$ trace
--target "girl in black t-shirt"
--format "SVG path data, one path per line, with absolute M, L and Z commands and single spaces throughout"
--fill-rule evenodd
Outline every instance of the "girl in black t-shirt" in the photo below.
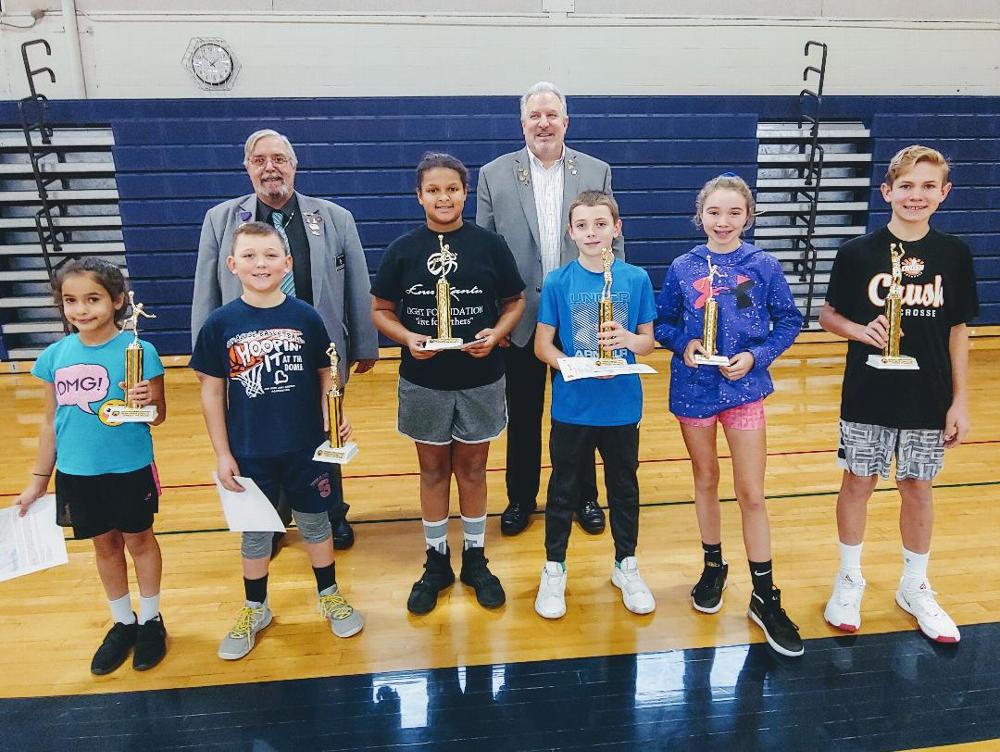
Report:
M 479 604 L 494 609 L 506 601 L 500 581 L 488 570 L 484 550 L 486 511 L 485 471 L 490 442 L 507 427 L 503 362 L 495 347 L 504 341 L 524 311 L 523 284 L 511 252 L 501 236 L 462 221 L 462 213 L 468 190 L 468 170 L 452 155 L 428 153 L 417 167 L 417 197 L 426 214 L 425 224 L 392 242 L 384 255 L 372 286 L 374 323 L 381 333 L 403 345 L 398 392 L 398 430 L 415 441 L 420 468 L 420 499 L 426 545 L 425 573 L 413 586 L 406 606 L 412 613 L 423 614 L 434 609 L 439 592 L 454 582 L 447 537 L 451 475 L 456 476 L 464 535 L 460 581 L 474 588 Z M 438 335 L 436 285 L 443 275 L 449 284 L 451 336 L 465 344 L 445 350 L 428 349 L 427 342 Z

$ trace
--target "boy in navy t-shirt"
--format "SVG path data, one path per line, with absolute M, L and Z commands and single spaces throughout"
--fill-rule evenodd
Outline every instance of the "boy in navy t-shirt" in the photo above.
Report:
M 306 546 L 319 591 L 319 609 L 339 638 L 359 633 L 365 622 L 346 601 L 336 585 L 331 526 L 327 515 L 331 499 L 331 466 L 312 460 L 314 449 L 323 442 L 327 403 L 322 397 L 329 386 L 328 334 L 319 314 L 306 303 L 284 294 L 281 281 L 291 274 L 292 258 L 283 239 L 272 225 L 252 221 L 237 228 L 226 266 L 242 281 L 243 296 L 213 312 L 200 330 L 190 363 L 201 381 L 203 413 L 217 458 L 219 482 L 230 491 L 243 491 L 234 476 L 250 477 L 275 505 L 283 488 Z M 254 647 L 256 634 L 270 624 L 272 616 L 267 599 L 267 581 L 272 542 L 271 532 L 243 532 L 241 547 L 246 601 L 232 630 L 223 639 L 217 655 L 227 661 L 242 658 Z M 340 428 L 341 437 L 348 438 L 352 430 L 346 419 Z
M 582 468 L 593 461 L 595 448 L 600 452 L 604 465 L 615 557 L 612 583 L 621 590 L 625 607 L 636 614 L 647 614 L 655 610 L 655 600 L 639 573 L 635 556 L 638 531 L 639 491 L 637 482 L 639 423 L 642 411 L 642 391 L 638 374 L 566 382 L 559 371 L 558 359 L 566 356 L 597 358 L 600 345 L 613 349 L 613 356 L 634 364 L 636 354 L 645 355 L 654 349 L 653 328 L 656 312 L 651 282 L 645 270 L 618 260 L 613 261 L 611 294 L 614 317 L 598 334 L 599 304 L 604 283 L 602 252 L 622 230 L 616 201 L 600 190 L 580 193 L 569 209 L 569 233 L 579 249 L 579 258 L 550 273 L 543 284 L 535 340 L 535 356 L 556 370 L 552 392 L 550 448 L 552 471 L 547 493 L 545 542 L 547 558 L 535 603 L 536 613 L 546 618 L 559 618 L 565 613 L 566 555 L 573 514 L 581 494 Z

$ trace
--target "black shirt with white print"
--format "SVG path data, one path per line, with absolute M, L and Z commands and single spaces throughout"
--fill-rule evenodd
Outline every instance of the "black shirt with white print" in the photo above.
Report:
M 450 251 L 457 255 L 456 266 L 446 273 L 451 292 L 452 336 L 471 343 L 481 329 L 493 327 L 499 318 L 501 301 L 518 295 L 525 287 L 509 247 L 501 236 L 465 221 L 459 229 L 441 234 Z M 379 298 L 398 302 L 397 313 L 401 322 L 409 331 L 437 337 L 436 286 L 438 277 L 429 270 L 428 260 L 440 251 L 439 234 L 424 225 L 395 240 L 388 247 L 373 281 L 371 294 Z M 430 359 L 416 360 L 404 345 L 399 376 L 424 388 L 447 390 L 467 389 L 493 383 L 503 375 L 504 367 L 501 353 L 496 347 L 486 358 L 475 358 L 464 352 L 453 350 L 440 351 Z
M 902 243 L 902 308 L 900 353 L 917 359 L 919 371 L 879 370 L 867 365 L 868 355 L 881 352 L 878 348 L 853 340 L 849 341 L 842 393 L 841 419 L 902 429 L 943 429 L 947 412 L 952 402 L 952 368 L 948 341 L 953 326 L 971 321 L 978 313 L 978 299 L 970 249 L 959 238 L 933 230 L 916 242 L 899 241 L 886 227 L 843 244 L 834 262 L 826 299 L 837 312 L 856 323 L 865 325 L 883 312 L 891 280 L 890 243 Z

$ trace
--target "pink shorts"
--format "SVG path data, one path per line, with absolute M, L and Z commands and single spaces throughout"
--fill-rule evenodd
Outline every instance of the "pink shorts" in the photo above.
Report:
M 712 427 L 718 419 L 724 427 L 739 430 L 759 430 L 764 428 L 766 424 L 764 405 L 764 399 L 724 410 L 716 415 L 702 418 L 675 416 L 680 423 L 696 427 Z

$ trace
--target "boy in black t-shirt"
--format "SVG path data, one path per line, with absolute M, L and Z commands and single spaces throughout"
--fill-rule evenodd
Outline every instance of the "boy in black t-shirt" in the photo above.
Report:
M 895 479 L 901 498 L 900 524 L 905 568 L 896 593 L 896 604 L 916 618 L 919 629 L 934 641 L 954 643 L 960 639 L 958 627 L 936 601 L 926 576 L 933 523 L 932 481 L 943 466 L 944 449 L 961 444 L 969 429 L 966 389 L 969 345 L 966 323 L 979 313 L 971 253 L 960 239 L 933 230 L 928 220 L 951 190 L 948 162 L 938 151 L 915 144 L 895 154 L 880 189 L 893 214 L 887 227 L 845 243 L 836 257 L 820 322 L 824 329 L 849 339 L 842 395 L 838 460 L 844 471 L 836 508 L 842 563 L 824 617 L 834 628 L 853 633 L 861 627 L 860 606 L 865 587 L 860 561 L 868 501 L 880 477 L 888 479 L 893 454 L 896 459 Z M 883 312 L 892 281 L 890 245 L 901 248 L 901 354 L 916 358 L 919 370 L 883 370 L 868 366 L 867 359 L 887 345 L 889 323 Z
M 337 637 L 351 637 L 364 627 L 363 617 L 346 602 L 336 585 L 331 525 L 328 516 L 331 495 L 330 465 L 312 460 L 314 449 L 323 442 L 327 405 L 322 396 L 329 388 L 328 334 L 319 314 L 309 304 L 284 294 L 281 281 L 291 274 L 292 259 L 282 238 L 271 224 L 250 221 L 236 230 L 226 266 L 242 282 L 243 296 L 211 313 L 200 332 L 190 362 L 201 383 L 203 414 L 218 461 L 218 480 L 228 491 L 244 491 L 234 476 L 250 477 L 275 505 L 283 488 L 306 546 L 317 584 L 320 611 Z M 254 647 L 256 635 L 271 623 L 272 615 L 267 598 L 267 581 L 272 542 L 271 532 L 243 532 L 241 547 L 246 601 L 233 628 L 222 640 L 217 654 L 228 661 L 242 658 Z M 339 428 L 346 440 L 352 431 L 346 419 Z
M 398 392 L 398 431 L 415 442 L 420 469 L 420 500 L 426 548 L 425 574 L 413 585 L 406 607 L 414 614 L 426 614 L 435 607 L 439 593 L 454 582 L 447 537 L 451 475 L 456 477 L 464 537 L 460 581 L 474 588 L 479 604 L 494 609 L 506 601 L 500 580 L 489 571 L 484 553 L 486 514 L 486 466 L 490 442 L 504 431 L 507 418 L 503 359 L 495 347 L 504 341 L 524 311 L 524 285 L 511 252 L 502 237 L 461 219 L 468 188 L 468 172 L 464 165 L 452 155 L 428 153 L 417 167 L 417 197 L 425 212 L 426 223 L 392 242 L 386 251 L 372 285 L 374 323 L 382 334 L 403 345 Z M 438 334 L 436 284 L 443 270 L 449 284 L 452 337 L 465 342 L 461 349 L 433 350 L 424 345 Z

